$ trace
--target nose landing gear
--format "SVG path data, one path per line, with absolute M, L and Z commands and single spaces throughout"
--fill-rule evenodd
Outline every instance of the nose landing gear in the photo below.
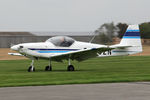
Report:
M 32 60 L 31 65 L 28 69 L 28 72 L 34 72 L 35 70 L 34 65 L 33 67 L 34 61 L 35 60 Z

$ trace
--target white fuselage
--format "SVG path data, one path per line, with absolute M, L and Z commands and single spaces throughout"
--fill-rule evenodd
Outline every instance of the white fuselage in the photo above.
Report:
M 58 47 L 49 42 L 45 42 L 33 43 L 25 43 L 16 45 L 10 48 L 13 50 L 15 50 L 24 55 L 28 57 L 46 58 L 51 58 L 49 57 L 54 56 L 69 52 L 74 51 L 85 49 L 90 49 L 103 47 L 107 47 L 106 45 L 102 45 L 90 43 L 76 41 L 69 47 Z M 97 54 L 99 57 L 112 56 L 127 55 L 130 53 L 126 52 L 117 52 L 117 49 L 115 49 L 113 50 L 108 52 L 108 51 L 100 53 L 102 54 L 97 53 Z

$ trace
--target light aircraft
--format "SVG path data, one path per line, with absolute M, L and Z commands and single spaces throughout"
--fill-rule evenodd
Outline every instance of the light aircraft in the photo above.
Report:
M 139 26 L 137 25 L 129 25 L 120 43 L 120 44 L 113 45 L 109 46 L 107 45 L 103 45 L 85 42 L 76 41 L 73 39 L 69 37 L 65 36 L 59 36 L 53 37 L 49 39 L 44 42 L 32 43 L 24 43 L 12 46 L 11 49 L 16 51 L 19 53 L 7 53 L 10 55 L 20 56 L 24 56 L 31 59 L 33 61 L 28 69 L 28 73 L 29 72 L 35 71 L 34 62 L 34 60 L 42 59 L 46 59 L 49 60 L 49 65 L 45 67 L 45 71 L 52 71 L 52 68 L 51 61 L 63 62 L 64 60 L 68 60 L 68 66 L 67 70 L 70 71 L 74 71 L 75 69 L 73 65 L 71 64 L 71 60 L 83 61 L 89 59 L 89 58 L 98 57 L 118 56 L 122 56 L 127 55 L 134 54 L 142 52 L 142 46 L 141 42 Z

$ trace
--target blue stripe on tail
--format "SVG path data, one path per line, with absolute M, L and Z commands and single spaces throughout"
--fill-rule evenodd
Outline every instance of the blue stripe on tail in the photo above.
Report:
M 140 31 L 139 30 L 135 30 L 129 29 L 131 30 L 127 30 L 123 37 L 124 38 L 125 38 L 128 39 L 126 38 L 131 39 L 139 39 L 140 37 Z
M 140 33 L 138 32 L 126 32 L 124 36 L 140 36 Z
M 125 32 L 139 32 L 139 30 L 128 30 Z

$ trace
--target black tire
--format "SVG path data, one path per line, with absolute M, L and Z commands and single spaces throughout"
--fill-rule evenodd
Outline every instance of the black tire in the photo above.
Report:
M 52 67 L 50 66 L 46 66 L 45 69 L 45 71 L 52 71 Z
M 28 69 L 28 72 L 34 72 L 35 70 L 35 69 L 34 67 L 32 71 L 32 67 L 31 65 Z
M 70 71 L 74 71 L 75 69 L 73 65 L 69 65 L 67 70 Z

